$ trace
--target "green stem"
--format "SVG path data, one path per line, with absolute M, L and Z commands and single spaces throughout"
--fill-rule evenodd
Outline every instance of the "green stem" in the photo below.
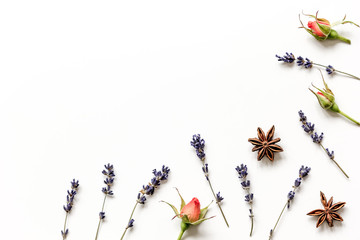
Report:
M 68 216 L 68 212 L 66 212 L 66 215 L 64 223 L 64 227 L 63 234 L 64 232 L 63 239 L 63 240 L 66 239 L 65 230 L 66 232 L 66 225 Z
M 213 189 L 212 185 L 208 176 L 207 175 L 207 180 L 209 184 L 211 190 L 217 204 L 220 210 L 224 220 L 227 226 L 228 228 L 229 226 L 229 225 L 225 216 L 222 209 L 220 204 L 217 200 L 216 195 Z M 203 165 L 205 168 L 205 165 L 203 161 Z
M 357 121 L 346 114 L 344 112 L 340 111 L 339 112 L 340 114 L 352 121 L 358 125 L 360 125 L 360 122 Z
M 182 221 L 180 227 L 181 225 L 181 231 L 177 239 L 178 240 L 180 240 L 182 237 L 184 233 L 190 226 L 190 224 L 188 224 Z
M 185 231 L 181 230 L 181 231 L 177 239 L 177 240 L 181 240 L 182 237 Z
M 348 76 L 352 78 L 360 80 L 360 78 L 356 76 L 342 71 L 335 69 L 334 71 Z M 327 68 L 329 67 L 321 64 L 315 63 L 312 64 L 318 66 L 322 67 Z
M 248 203 L 250 204 L 250 212 L 251 216 L 250 214 L 251 222 L 251 226 L 250 237 L 252 236 L 253 228 L 253 216 L 254 218 L 253 211 L 253 206 L 252 202 Z M 245 189 L 247 190 L 247 194 L 251 194 L 250 191 L 250 189 L 249 188 Z M 246 180 L 245 178 L 244 180 Z
M 286 207 L 288 203 L 288 201 L 287 201 L 280 214 L 274 227 L 272 230 L 272 231 L 269 237 L 269 240 L 271 239 L 274 232 L 276 228 L 283 213 L 286 208 Z
M 348 73 L 340 71 L 335 69 L 335 71 L 349 76 L 356 79 L 360 80 L 360 78 Z
M 133 209 L 128 222 L 130 222 L 130 220 L 131 220 L 136 208 L 139 203 L 138 201 L 137 201 Z M 122 235 L 120 240 L 122 240 L 124 237 L 129 227 L 127 226 L 124 231 Z
M 97 230 L 95 240 L 97 240 L 100 226 L 101 222 L 102 219 L 99 219 Z M 101 212 L 105 211 L 104 210 L 105 203 L 107 195 L 105 194 L 102 206 L 102 208 Z
M 346 173 L 337 162 L 334 158 L 330 158 L 337 166 L 348 179 L 349 177 Z M 320 145 L 325 152 L 327 153 L 327 151 L 324 146 L 320 143 Z
M 253 217 L 251 217 L 251 225 L 250 238 L 252 236 L 253 228 Z
M 338 34 L 337 39 L 338 39 L 349 44 L 351 44 L 351 41 L 348 39 L 339 35 Z

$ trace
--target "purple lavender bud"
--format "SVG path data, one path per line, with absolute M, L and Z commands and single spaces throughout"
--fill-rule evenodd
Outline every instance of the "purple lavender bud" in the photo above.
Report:
M 312 138 L 314 143 L 316 143 L 320 144 L 323 138 L 323 134 L 322 132 L 319 136 L 316 131 L 315 133 L 311 134 L 311 138 Z
M 301 109 L 298 113 L 300 118 L 300 121 L 304 123 L 306 122 L 307 118 L 303 112 L 302 111 Z
M 251 188 L 250 187 L 250 180 L 246 180 L 242 182 L 241 183 L 242 187 L 245 189 Z
M 99 217 L 101 220 L 105 218 L 105 212 L 100 212 L 99 215 Z
M 328 148 L 326 148 L 327 153 L 330 159 L 334 159 L 334 151 L 330 152 Z
M 335 72 L 335 69 L 330 65 L 329 64 L 326 68 L 326 70 L 329 75 Z
M 224 199 L 220 194 L 220 193 L 219 191 L 216 195 L 216 202 L 219 203 Z
M 239 178 L 246 178 L 247 174 L 248 176 L 247 170 L 247 166 L 243 164 L 241 164 L 240 167 L 238 165 L 235 169 L 238 173 L 239 174 Z
M 128 228 L 134 227 L 133 226 L 133 224 L 135 220 L 133 219 L 131 219 L 128 223 L 127 229 Z
M 251 203 L 253 200 L 253 194 L 251 193 L 246 195 L 245 196 L 245 201 Z
M 301 168 L 299 170 L 299 177 L 302 178 L 306 177 L 310 171 L 311 169 L 312 168 L 305 166 L 307 167 L 301 166 Z

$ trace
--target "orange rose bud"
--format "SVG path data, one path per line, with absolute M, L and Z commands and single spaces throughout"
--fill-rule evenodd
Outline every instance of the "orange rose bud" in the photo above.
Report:
M 187 216 L 190 222 L 197 222 L 195 221 L 199 220 L 200 214 L 200 203 L 198 199 L 197 198 L 193 198 L 191 201 L 182 208 L 180 213 L 180 217 L 182 217 L 185 215 Z

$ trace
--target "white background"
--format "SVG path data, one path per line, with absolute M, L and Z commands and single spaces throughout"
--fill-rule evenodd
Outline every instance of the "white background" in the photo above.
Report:
M 114 163 L 116 178 L 114 188 L 115 196 L 106 202 L 106 220 L 101 227 L 99 239 L 119 239 L 126 224 L 139 189 L 150 180 L 152 170 L 166 164 L 172 169 L 168 180 L 134 214 L 135 226 L 124 239 L 176 239 L 180 230 L 178 218 L 172 221 L 173 211 L 158 201 L 163 200 L 180 205 L 174 186 L 178 188 L 187 202 L 196 196 L 204 207 L 213 199 L 201 170 L 201 164 L 190 145 L 192 135 L 199 132 L 206 141 L 206 152 L 214 188 L 224 196 L 223 208 L 230 225 L 228 229 L 214 204 L 207 215 L 217 217 L 185 232 L 185 239 L 248 239 L 250 224 L 243 191 L 234 168 L 241 163 L 247 164 L 255 198 L 254 206 L 255 222 L 253 239 L 266 239 L 278 216 L 302 164 L 312 166 L 312 171 L 297 193 L 291 208 L 285 211 L 273 239 L 354 239 L 360 234 L 358 218 L 358 189 L 360 184 L 358 147 L 360 128 L 342 117 L 322 109 L 308 89 L 312 82 L 322 87 L 320 74 L 316 68 L 309 70 L 277 62 L 274 54 L 283 54 L 287 51 L 359 76 L 360 29 L 350 25 L 336 27 L 337 31 L 352 40 L 351 46 L 338 41 L 318 42 L 299 27 L 298 14 L 320 12 L 319 16 L 335 22 L 347 14 L 349 20 L 360 22 L 358 1 L 279 1 L 18 1 L 0 2 L 0 129 L 1 231 L 2 239 L 60 239 L 65 213 L 62 208 L 72 178 L 80 179 L 80 189 L 68 222 L 69 239 L 94 239 L 103 196 L 101 190 L 104 178 L 101 172 L 105 163 Z M 359 120 L 360 81 L 339 75 L 325 77 L 342 110 Z M 256 136 L 257 126 L 267 130 L 274 124 L 276 128 L 275 137 L 280 137 L 284 152 L 276 155 L 274 163 L 265 158 L 258 163 L 247 139 Z M 316 230 L 316 218 L 305 214 L 321 206 L 319 195 L 320 190 L 336 201 L 347 201 L 346 207 L 339 212 L 345 221 L 329 228 L 326 223 Z M 347 180 L 326 155 L 302 130 L 297 113 L 299 109 L 303 110 L 319 132 L 325 132 L 324 145 L 334 150 L 336 158 L 351 178 Z M 302 16 L 305 25 L 309 19 Z

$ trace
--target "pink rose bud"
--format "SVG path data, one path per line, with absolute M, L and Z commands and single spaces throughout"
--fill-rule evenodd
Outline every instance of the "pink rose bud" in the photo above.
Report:
M 182 221 L 180 227 L 181 225 L 181 231 L 177 239 L 179 240 L 182 239 L 183 235 L 187 229 L 191 226 L 195 226 L 213 217 L 208 218 L 204 218 L 208 210 L 209 205 L 202 209 L 200 209 L 200 203 L 198 199 L 194 197 L 189 203 L 185 205 L 185 201 L 184 200 L 177 189 L 179 196 L 181 200 L 180 213 L 176 207 L 168 202 L 162 201 L 170 206 L 174 212 L 176 214 L 174 218 L 177 217 L 181 219 Z
M 180 217 L 182 217 L 185 215 L 187 216 L 190 222 L 194 222 L 198 220 L 199 220 L 200 214 L 200 203 L 198 199 L 197 198 L 193 198 L 191 201 L 182 208 L 180 213 Z
M 343 20 L 336 22 L 332 24 L 327 20 L 323 18 L 318 18 L 316 12 L 316 16 L 312 15 L 304 14 L 306 16 L 311 17 L 315 19 L 315 21 L 309 21 L 307 26 L 309 27 L 307 29 L 300 20 L 300 22 L 302 26 L 299 28 L 303 28 L 310 34 L 318 40 L 337 39 L 347 43 L 350 44 L 351 42 L 350 40 L 340 35 L 333 29 L 332 28 L 337 25 L 343 24 L 350 23 L 358 27 L 360 27 L 360 26 L 351 21 L 345 21 L 345 16 Z
M 319 21 L 318 22 L 314 21 L 309 21 L 308 23 L 308 27 L 311 29 L 314 34 L 320 37 L 325 37 L 325 35 L 321 30 L 319 26 L 320 25 L 324 25 L 329 26 L 331 25 L 327 22 Z
M 323 90 L 314 86 L 313 84 L 313 87 L 319 91 L 315 93 L 312 89 L 309 89 L 316 97 L 320 105 L 323 109 L 330 110 L 332 111 L 340 114 L 357 124 L 360 125 L 360 122 L 357 121 L 346 114 L 340 110 L 338 106 L 335 101 L 335 97 L 333 93 L 329 88 L 324 79 L 322 75 L 323 82 L 325 87 Z M 320 70 L 321 76 L 322 74 Z

